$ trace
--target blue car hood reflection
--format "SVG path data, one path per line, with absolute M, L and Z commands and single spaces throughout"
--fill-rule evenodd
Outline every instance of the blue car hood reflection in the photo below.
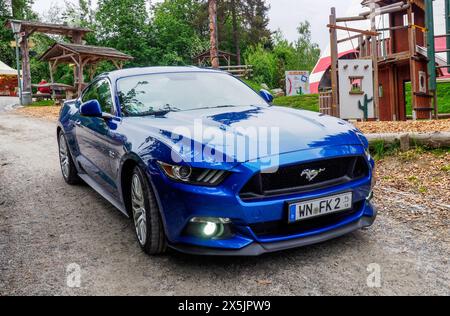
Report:
M 184 159 L 189 161 L 195 157 L 198 159 L 200 153 L 194 151 L 187 153 L 180 149 L 180 137 L 199 144 L 201 148 L 209 147 L 214 148 L 216 152 L 227 153 L 227 161 L 242 162 L 246 161 L 238 161 L 238 157 L 224 147 L 230 146 L 225 140 L 230 138 L 236 141 L 248 141 L 255 138 L 253 134 L 247 133 L 248 129 L 273 128 L 277 131 L 276 139 L 279 143 L 279 154 L 292 152 L 322 147 L 346 145 L 362 145 L 361 141 L 357 134 L 357 130 L 351 125 L 341 120 L 309 111 L 297 110 L 281 107 L 250 107 L 224 108 L 176 112 L 172 112 L 162 117 L 141 117 L 125 118 L 128 128 L 138 130 L 153 138 L 159 139 L 180 155 Z M 265 153 L 248 151 L 247 161 L 255 160 L 270 155 Z M 194 135 L 195 124 L 201 122 L 203 131 L 208 130 L 207 135 Z M 260 146 L 267 146 L 271 141 L 271 137 L 260 140 Z M 208 161 L 208 157 L 203 157 L 204 161 Z

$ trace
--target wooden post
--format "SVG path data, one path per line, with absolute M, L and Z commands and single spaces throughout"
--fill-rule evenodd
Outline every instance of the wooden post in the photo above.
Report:
M 23 36 L 20 44 L 22 56 L 22 91 L 25 92 L 32 93 L 31 80 L 30 58 L 29 55 L 28 34 L 26 31 L 24 36 Z M 29 104 L 25 104 L 23 105 L 27 105 Z
M 231 7 L 232 18 L 233 28 L 233 39 L 235 47 L 236 53 L 236 57 L 237 65 L 241 65 L 241 59 L 240 38 L 240 34 L 238 25 L 237 12 L 236 8 L 238 0 L 232 0 Z
M 210 43 L 211 49 L 210 47 L 211 63 L 212 67 L 217 69 L 220 65 L 219 63 L 218 52 L 217 29 L 217 5 L 216 0 L 209 0 L 209 9 L 210 31 Z
M 72 34 L 72 42 L 75 44 L 82 44 L 83 36 L 81 32 L 76 32 L 75 30 Z
M 53 67 L 53 66 L 51 61 L 48 62 L 49 67 L 50 77 L 50 81 L 53 86 L 54 82 Z M 52 98 L 55 99 L 56 95 L 54 89 L 52 89 Z
M 379 97 L 379 84 L 378 61 L 378 46 L 377 48 L 378 36 L 372 36 L 371 43 L 371 52 L 373 64 L 373 68 L 374 98 L 374 105 L 375 115 L 376 119 L 380 120 Z M 375 9 L 376 11 L 376 5 L 374 1 L 375 0 L 371 0 L 370 7 L 371 32 L 376 32 L 376 14 Z
M 417 120 L 416 105 L 416 98 L 415 94 L 416 90 L 416 67 L 414 58 L 416 50 L 415 33 L 415 28 L 412 26 L 414 25 L 413 16 L 412 5 L 410 5 L 407 10 L 408 22 L 410 26 L 408 30 L 408 39 L 409 45 L 410 61 L 411 93 L 412 99 L 411 99 L 413 114 L 413 120 Z
M 332 115 L 338 117 L 340 116 L 338 89 L 337 62 L 338 64 L 338 52 L 337 33 L 336 28 L 330 28 L 330 37 L 331 59 L 331 71 L 332 93 Z M 331 9 L 330 21 L 330 25 L 336 25 L 336 10 L 333 6 Z
M 83 88 L 84 78 L 84 65 L 81 55 L 79 58 L 79 66 L 78 79 L 79 85 L 78 94 L 80 97 Z

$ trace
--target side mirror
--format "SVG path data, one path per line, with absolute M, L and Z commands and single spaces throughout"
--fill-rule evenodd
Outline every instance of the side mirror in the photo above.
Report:
M 97 100 L 89 100 L 81 105 L 80 109 L 80 113 L 82 116 L 91 117 L 102 117 L 102 112 L 100 104 Z
M 260 95 L 264 100 L 270 104 L 273 102 L 274 98 L 273 95 L 268 91 L 263 89 L 261 90 L 260 91 Z

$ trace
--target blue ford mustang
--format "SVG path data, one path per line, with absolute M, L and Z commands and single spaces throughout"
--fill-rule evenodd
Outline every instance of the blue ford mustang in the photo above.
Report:
M 369 153 L 367 140 L 356 128 L 342 120 L 311 112 L 272 106 L 272 96 L 266 91 L 257 94 L 241 81 L 223 72 L 187 67 L 153 67 L 122 70 L 100 75 L 84 90 L 79 99 L 66 102 L 62 108 L 57 130 L 61 168 L 65 181 L 70 184 L 85 182 L 126 215 L 132 218 L 138 242 L 145 252 L 152 255 L 163 253 L 168 247 L 185 253 L 208 255 L 253 256 L 322 242 L 373 225 L 377 212 L 371 203 L 373 184 L 374 162 Z

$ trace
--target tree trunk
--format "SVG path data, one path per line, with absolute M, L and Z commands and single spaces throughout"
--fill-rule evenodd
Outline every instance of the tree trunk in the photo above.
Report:
M 450 132 L 438 132 L 434 133 L 413 133 L 393 134 L 395 133 L 387 134 L 370 134 L 366 135 L 367 139 L 368 139 L 370 144 L 382 141 L 387 145 L 390 144 L 400 143 L 403 150 L 408 150 L 409 146 L 413 146 L 418 145 L 434 148 L 450 147 Z
M 217 5 L 216 0 L 209 0 L 209 9 L 210 31 L 210 43 L 211 47 L 210 50 L 211 60 L 211 64 L 213 68 L 219 68 L 218 48 L 217 31 Z
M 237 16 L 237 12 L 236 8 L 238 0 L 232 0 L 231 5 L 232 16 L 233 32 L 233 37 L 235 48 L 237 61 L 237 65 L 241 65 L 241 59 L 240 40 L 239 33 Z

